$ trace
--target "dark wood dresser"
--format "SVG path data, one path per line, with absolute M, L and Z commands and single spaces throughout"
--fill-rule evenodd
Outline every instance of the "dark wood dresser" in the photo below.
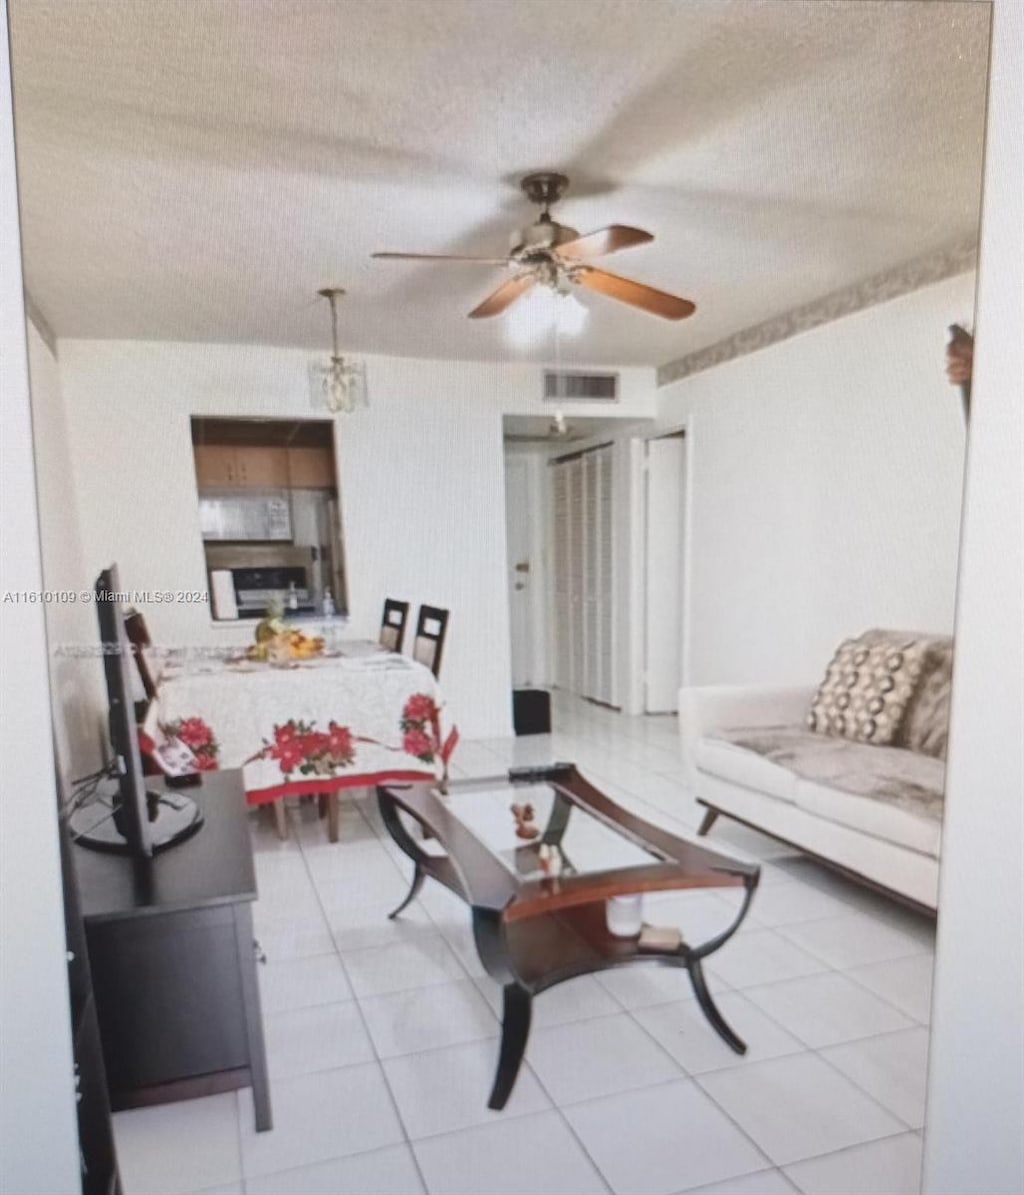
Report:
M 200 805 L 205 823 L 193 837 L 145 860 L 75 848 L 74 860 L 110 1104 L 114 1111 L 252 1086 L 257 1130 L 268 1130 L 272 1123 L 251 911 L 257 892 L 244 791 L 239 771 L 204 773 L 201 785 L 183 790 Z M 149 788 L 161 788 L 162 781 L 147 777 Z

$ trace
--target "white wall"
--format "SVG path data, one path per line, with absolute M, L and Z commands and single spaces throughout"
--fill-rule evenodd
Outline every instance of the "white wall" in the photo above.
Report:
M 666 427 L 686 424 L 690 467 L 690 623 L 684 651 L 690 683 L 809 682 L 819 677 L 836 641 L 874 625 L 948 632 L 952 629 L 965 436 L 958 392 L 943 375 L 946 326 L 972 319 L 974 275 L 944 281 L 683 380 L 659 391 L 659 422 Z
M 58 361 L 33 324 L 27 325 L 33 430 L 44 586 L 48 591 L 78 593 L 88 575 L 83 556 L 75 490 L 71 482 L 72 471 Z M 96 716 L 102 700 L 103 686 L 100 661 L 73 654 L 73 648 L 96 645 L 98 636 L 95 610 L 89 603 L 52 601 L 44 606 L 50 661 L 50 684 L 59 761 L 65 780 L 90 772 L 101 763 L 102 719 Z
M 977 350 L 969 443 L 947 782 L 925 1148 L 924 1189 L 927 1195 L 1018 1195 L 1024 1187 L 1024 745 L 1024 422 L 1021 397 L 1024 392 L 1024 290 L 1020 271 L 1024 253 L 1024 204 L 1020 182 L 1021 111 L 1024 106 L 1024 6 L 999 2 L 995 11 L 980 267 Z
M 16 1195 L 69 1195 L 80 1190 L 67 977 L 43 606 L 3 602 L 0 610 L 0 946 L 0 1190 Z M 0 473 L 0 592 L 40 591 L 41 579 L 14 155 L 6 7 L 0 5 L 0 393 L 0 443 L 4 454 Z
M 410 359 L 372 358 L 367 369 L 372 407 L 338 420 L 336 437 L 353 633 L 375 635 L 385 595 L 452 609 L 441 684 L 454 718 L 466 738 L 510 734 L 510 681 L 504 509 L 502 413 L 541 413 L 541 368 L 516 364 L 430 362 Z M 287 349 L 133 342 L 60 341 L 60 363 L 86 567 L 90 576 L 115 558 L 125 586 L 144 589 L 203 589 L 207 583 L 198 520 L 189 419 L 191 415 L 311 416 L 306 353 Z M 201 644 L 248 637 L 252 628 L 212 626 L 207 607 L 176 605 L 144 608 L 153 637 L 163 643 Z M 654 413 L 653 370 L 622 369 L 622 414 L 636 417 Z M 579 408 L 579 415 L 608 415 L 601 404 Z

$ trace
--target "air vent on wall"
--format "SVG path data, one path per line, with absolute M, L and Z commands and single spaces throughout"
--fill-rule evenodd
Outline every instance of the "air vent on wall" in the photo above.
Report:
M 618 373 L 592 373 L 586 372 L 545 370 L 544 376 L 543 401 L 560 404 L 566 402 L 618 402 Z

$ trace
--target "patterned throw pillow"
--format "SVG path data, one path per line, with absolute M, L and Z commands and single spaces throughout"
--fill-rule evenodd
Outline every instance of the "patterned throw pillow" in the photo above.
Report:
M 953 644 L 951 637 L 936 637 L 927 650 L 922 676 L 910 701 L 895 744 L 939 759 L 946 759 L 950 702 Z
M 818 733 L 879 745 L 890 745 L 896 736 L 908 702 L 912 696 L 923 666 L 925 646 L 912 638 L 895 638 L 889 642 L 871 642 L 873 636 L 866 635 L 856 639 L 845 640 L 837 648 L 812 704 L 807 719 L 809 729 Z

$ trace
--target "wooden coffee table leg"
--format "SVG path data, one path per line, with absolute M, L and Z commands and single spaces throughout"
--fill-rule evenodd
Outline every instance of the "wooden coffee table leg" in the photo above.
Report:
M 508 983 L 504 987 L 502 1034 L 498 1066 L 488 1106 L 492 1110 L 503 1109 L 513 1089 L 525 1050 L 530 1028 L 532 998 L 528 991 L 516 983 Z
M 272 801 L 274 819 L 278 837 L 282 840 L 286 840 L 288 837 L 287 813 L 283 797 Z
M 409 891 L 398 906 L 388 914 L 388 918 L 392 920 L 396 918 L 416 897 L 422 886 L 426 875 L 417 862 L 415 868 Z
M 722 1016 L 712 998 L 704 977 L 700 958 L 691 958 L 687 965 L 695 996 L 706 1018 L 718 1034 L 737 1054 L 744 1055 L 747 1050 L 746 1043 L 735 1033 Z
M 327 794 L 327 825 L 329 842 L 337 843 L 339 839 L 339 798 L 338 791 Z

